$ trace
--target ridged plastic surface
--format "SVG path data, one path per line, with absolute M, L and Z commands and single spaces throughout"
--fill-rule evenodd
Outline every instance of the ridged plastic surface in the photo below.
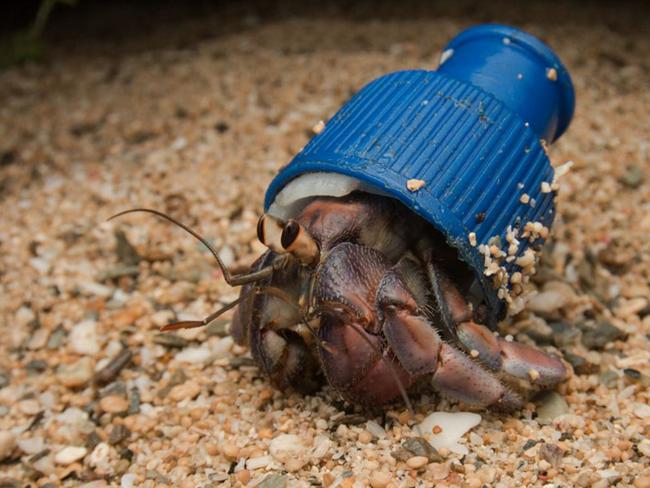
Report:
M 281 188 L 294 178 L 308 172 L 335 172 L 355 177 L 393 196 L 429 222 L 446 236 L 448 242 L 459 250 L 459 256 L 473 268 L 490 304 L 493 320 L 501 316 L 504 308 L 491 281 L 484 273 L 484 259 L 477 247 L 498 236 L 503 244 L 508 227 L 522 227 L 528 222 L 540 222 L 549 228 L 554 218 L 553 193 L 541 193 L 541 182 L 553 182 L 553 171 L 540 141 L 540 136 L 514 109 L 483 89 L 439 72 L 414 70 L 389 74 L 371 82 L 346 103 L 327 124 L 325 130 L 311 140 L 301 152 L 273 180 L 265 196 L 267 209 Z M 424 186 L 415 192 L 407 189 L 407 182 L 412 179 L 424 180 Z M 567 123 L 556 118 L 547 124 L 541 131 Z M 476 233 L 477 246 L 470 245 L 469 232 Z M 523 239 L 517 255 L 522 255 L 529 243 Z M 524 204 L 519 200 L 524 193 L 530 196 L 532 203 Z M 515 271 L 516 264 L 506 263 L 509 272 Z

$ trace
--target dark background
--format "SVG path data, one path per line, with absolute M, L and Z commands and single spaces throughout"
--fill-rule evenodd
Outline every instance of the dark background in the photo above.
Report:
M 393 18 L 462 17 L 484 22 L 495 20 L 514 23 L 529 22 L 582 25 L 596 23 L 604 24 L 613 31 L 621 33 L 631 28 L 647 30 L 650 1 L 542 1 L 532 2 L 502 1 L 416 1 L 412 0 L 336 1 L 313 0 L 303 1 L 260 0 L 250 1 L 189 0 L 185 1 L 154 0 L 127 1 L 123 0 L 79 0 L 75 6 L 56 4 L 45 30 L 45 39 L 51 44 L 69 47 L 80 40 L 120 40 L 135 36 L 142 39 L 162 29 L 173 33 L 174 26 L 200 18 L 204 21 L 197 30 L 182 37 L 170 36 L 169 42 L 186 43 L 224 32 L 224 23 L 232 30 L 232 23 L 225 21 L 240 18 L 242 28 L 251 27 L 261 20 L 278 20 L 297 16 L 302 17 Z M 0 16 L 0 37 L 30 26 L 41 0 L 5 1 Z

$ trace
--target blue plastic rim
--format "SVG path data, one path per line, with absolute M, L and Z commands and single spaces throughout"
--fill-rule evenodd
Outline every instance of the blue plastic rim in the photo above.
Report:
M 443 60 L 437 72 L 469 83 L 493 95 L 530 124 L 539 137 L 550 143 L 556 140 L 568 127 L 574 113 L 575 95 L 570 75 L 555 53 L 545 44 L 534 36 L 512 27 L 495 24 L 485 24 L 466 30 L 453 39 L 443 51 Z
M 493 323 L 504 315 L 505 303 L 497 294 L 492 278 L 484 274 L 484 257 L 479 251 L 480 245 L 497 242 L 505 243 L 508 228 L 523 228 L 527 222 L 538 222 L 549 228 L 554 218 L 554 194 L 542 191 L 542 183 L 553 181 L 553 171 L 543 146 L 557 139 L 568 128 L 574 109 L 574 92 L 569 74 L 551 49 L 534 37 L 512 27 L 496 25 L 483 25 L 463 31 L 445 47 L 439 71 L 410 70 L 388 74 L 371 82 L 363 88 L 334 115 L 321 133 L 312 139 L 274 179 L 267 190 L 265 206 L 268 210 L 278 192 L 295 177 L 312 172 L 333 172 L 351 176 L 396 198 L 439 230 L 473 271 L 485 294 Z M 408 189 L 408 182 L 413 179 L 424 180 L 424 185 L 416 191 Z M 540 243 L 523 240 L 517 254 L 522 255 L 530 245 Z M 506 264 L 509 273 L 517 270 L 516 263 Z M 474 233 L 476 243 L 467 237 Z

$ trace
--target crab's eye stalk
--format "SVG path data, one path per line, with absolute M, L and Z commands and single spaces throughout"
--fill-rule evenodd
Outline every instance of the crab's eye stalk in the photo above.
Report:
M 290 253 L 299 260 L 302 264 L 309 265 L 317 263 L 320 253 L 319 247 L 315 240 L 307 230 L 295 220 L 289 220 L 284 227 L 281 236 L 281 244 L 285 251 Z
M 285 225 L 284 222 L 267 214 L 263 214 L 259 219 L 257 227 L 257 235 L 260 242 L 276 253 L 283 254 L 287 252 L 282 245 L 281 241 Z

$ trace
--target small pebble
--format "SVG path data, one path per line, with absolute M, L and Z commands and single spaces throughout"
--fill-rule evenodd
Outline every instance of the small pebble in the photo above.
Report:
M 137 479 L 136 475 L 132 473 L 127 473 L 122 476 L 120 480 L 120 488 L 133 488 Z
M 365 430 L 360 433 L 358 438 L 360 443 L 366 444 L 371 442 L 372 440 L 372 434 Z
M 572 366 L 576 374 L 581 375 L 586 375 L 598 373 L 599 369 L 599 366 L 588 361 L 583 357 L 573 353 L 569 352 L 564 352 L 563 356 L 565 360 L 569 362 Z
M 129 407 L 129 402 L 123 396 L 117 395 L 111 395 L 104 397 L 100 400 L 99 405 L 102 410 L 107 413 L 112 414 L 122 413 L 127 411 Z
M 213 353 L 208 347 L 204 346 L 197 347 L 188 347 L 184 349 L 175 356 L 176 360 L 183 363 L 198 364 L 207 363 L 213 359 Z
M 304 452 L 305 448 L 299 436 L 290 434 L 281 434 L 273 439 L 270 443 L 269 448 L 269 453 L 276 459 L 281 462 L 286 462 L 291 459 L 295 459 L 301 456 Z
M 608 344 L 615 341 L 624 339 L 626 335 L 623 331 L 606 321 L 595 326 L 581 326 L 582 332 L 582 342 L 585 347 L 589 349 L 601 350 Z
M 244 486 L 246 486 L 250 480 L 251 476 L 249 471 L 245 469 L 242 470 L 236 473 L 236 477 L 239 482 L 240 483 Z
M 561 395 L 553 391 L 544 393 L 536 410 L 537 414 L 537 421 L 549 422 L 563 414 L 569 413 L 570 409 L 565 399 Z
M 263 481 L 256 487 L 258 488 L 287 488 L 287 476 L 279 474 L 272 474 L 265 477 Z
M 443 461 L 443 457 L 438 452 L 427 440 L 421 437 L 412 437 L 407 439 L 402 443 L 402 447 L 417 456 L 424 456 L 431 462 L 439 462 Z
M 478 477 L 473 475 L 472 476 L 468 476 L 465 480 L 465 481 L 467 488 L 481 488 L 483 484 L 482 480 Z
M 414 469 L 418 469 L 423 467 L 428 464 L 429 461 L 427 457 L 423 456 L 416 456 L 409 458 L 406 462 L 406 463 L 410 468 Z
M 412 192 L 416 192 L 425 186 L 426 182 L 424 180 L 418 179 L 409 179 L 407 182 L 407 189 Z
M 13 450 L 16 445 L 16 438 L 11 432 L 7 431 L 0 431 L 0 462 L 10 456 Z
M 94 381 L 99 384 L 105 384 L 115 380 L 123 368 L 127 366 L 131 360 L 133 356 L 132 352 L 127 348 L 120 351 L 116 356 L 112 358 L 108 364 L 95 374 Z
M 641 442 L 637 444 L 637 449 L 645 456 L 649 458 L 650 458 L 650 439 L 645 438 Z
M 434 480 L 438 481 L 446 479 L 450 474 L 451 468 L 449 463 L 444 463 L 435 463 L 431 464 L 428 471 L 430 472 Z
M 39 453 L 45 449 L 45 443 L 43 437 L 38 436 L 36 437 L 31 437 L 18 440 L 17 444 L 21 451 L 26 454 L 33 455 Z
M 55 455 L 54 460 L 57 464 L 68 465 L 80 460 L 87 454 L 87 450 L 85 447 L 67 446 L 61 450 Z
M 638 417 L 643 419 L 650 418 L 650 405 L 643 403 L 635 403 L 633 409 L 633 413 Z
M 92 379 L 94 371 L 93 370 L 94 365 L 93 361 L 90 357 L 86 356 L 71 364 L 64 364 L 59 366 L 57 370 L 57 377 L 60 383 L 65 386 L 71 388 L 76 388 L 84 386 Z
M 546 73 L 546 77 L 551 81 L 557 81 L 558 74 L 556 69 L 551 67 L 552 68 L 547 68 Z
M 370 477 L 369 482 L 372 488 L 386 488 L 390 483 L 393 477 L 388 473 L 381 471 L 375 471 Z
M 560 466 L 563 456 L 563 452 L 561 448 L 554 444 L 546 443 L 542 443 L 539 448 L 538 452 L 540 457 L 546 461 L 554 467 Z
M 177 385 L 172 388 L 169 393 L 169 397 L 172 401 L 177 402 L 184 400 L 189 400 L 193 399 L 198 396 L 201 391 L 201 386 L 197 383 L 191 380 L 181 384 Z
M 77 353 L 83 355 L 95 355 L 99 352 L 100 348 L 99 340 L 97 332 L 97 323 L 92 320 L 87 320 L 79 323 L 73 327 L 68 338 L 72 350 Z
M 234 460 L 238 459 L 239 455 L 239 449 L 235 444 L 229 443 L 224 443 L 221 448 L 221 452 L 226 458 L 230 460 Z
M 627 169 L 623 176 L 620 179 L 621 183 L 627 187 L 632 189 L 636 189 L 640 187 L 643 181 L 643 171 L 640 166 L 636 165 L 632 165 L 627 167 Z
M 252 470 L 263 468 L 267 466 L 273 462 L 273 458 L 270 456 L 260 456 L 251 458 L 246 461 L 246 468 Z
M 122 424 L 115 424 L 111 430 L 108 442 L 112 445 L 118 444 L 129 437 L 130 433 L 128 428 Z
M 634 481 L 634 487 L 637 488 L 650 488 L 650 475 L 646 475 L 648 476 L 641 476 L 637 477 Z
M 315 134 L 319 134 L 324 130 L 325 126 L 325 124 L 323 120 L 320 120 L 318 123 L 313 126 L 312 130 Z
M 565 283 L 557 281 L 547 283 L 542 291 L 531 298 L 528 303 L 528 308 L 534 312 L 542 316 L 548 316 L 553 314 L 557 311 L 571 304 L 575 299 L 575 293 L 572 287 Z

